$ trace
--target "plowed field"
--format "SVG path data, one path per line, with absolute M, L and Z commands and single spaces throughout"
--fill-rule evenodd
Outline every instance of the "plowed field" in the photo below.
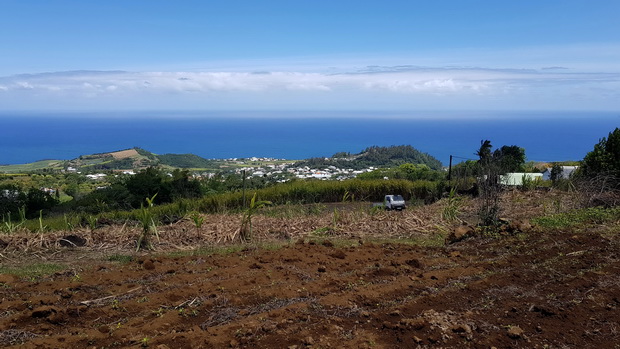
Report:
M 419 347 L 482 348 L 614 348 L 620 344 L 620 267 L 618 243 L 594 233 L 547 232 L 492 239 L 474 238 L 447 247 L 425 248 L 403 244 L 350 241 L 347 246 L 334 246 L 330 240 L 303 240 L 274 250 L 250 248 L 233 253 L 174 257 L 143 256 L 127 262 L 74 263 L 73 269 L 32 281 L 9 275 L 0 275 L 0 345 L 27 348 L 111 348 L 134 347 L 173 348 L 218 348 L 231 347 L 260 348 L 411 348 Z

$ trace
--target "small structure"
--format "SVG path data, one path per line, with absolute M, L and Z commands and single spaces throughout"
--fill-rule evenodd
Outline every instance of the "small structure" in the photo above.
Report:
M 558 179 L 567 179 L 580 167 L 578 166 L 559 166 L 561 167 L 561 171 Z M 551 174 L 552 168 L 548 168 L 542 173 L 543 175 L 543 180 L 550 180 L 551 178 Z
M 500 184 L 508 186 L 519 186 L 523 185 L 524 180 L 535 181 L 539 181 L 543 179 L 543 173 L 507 173 L 500 176 Z

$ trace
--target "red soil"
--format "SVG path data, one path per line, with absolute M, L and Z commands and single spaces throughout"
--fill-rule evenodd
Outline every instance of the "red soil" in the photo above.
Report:
M 499 238 L 472 238 L 446 247 L 426 248 L 401 244 L 378 244 L 350 241 L 348 247 L 336 247 L 328 240 L 302 241 L 274 250 L 250 248 L 235 253 L 176 257 L 150 255 L 139 257 L 126 264 L 94 258 L 82 263 L 74 257 L 72 270 L 35 280 L 24 280 L 8 274 L 0 274 L 0 346 L 27 348 L 117 348 L 128 347 L 177 348 L 484 348 L 618 348 L 620 341 L 620 250 L 617 240 L 609 240 L 596 233 L 535 232 Z

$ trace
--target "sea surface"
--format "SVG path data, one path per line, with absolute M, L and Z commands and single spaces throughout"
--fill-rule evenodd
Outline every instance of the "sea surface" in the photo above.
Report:
M 620 112 L 346 112 L 269 112 L 144 112 L 52 113 L 0 112 L 0 164 L 20 164 L 46 159 L 72 159 L 82 155 L 140 147 L 158 154 L 171 153 L 193 153 L 206 158 L 263 157 L 302 159 L 313 157 L 328 157 L 340 151 L 357 153 L 370 146 L 410 145 L 437 158 L 447 166 L 450 154 L 455 156 L 455 162 L 476 158 L 475 153 L 482 140 L 489 139 L 495 148 L 505 145 L 516 145 L 525 148 L 528 160 L 547 161 L 581 160 L 599 140 L 620 125 Z

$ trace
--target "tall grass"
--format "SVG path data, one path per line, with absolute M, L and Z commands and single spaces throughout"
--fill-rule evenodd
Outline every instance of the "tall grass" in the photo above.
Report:
M 340 202 L 346 197 L 348 201 L 353 198 L 359 201 L 382 201 L 385 194 L 401 194 L 407 200 L 415 200 L 432 201 L 440 197 L 438 190 L 441 185 L 437 182 L 423 181 L 391 180 L 351 180 L 347 181 L 295 181 L 281 184 L 262 189 L 256 191 L 258 199 L 271 201 L 275 206 L 289 203 L 296 204 L 306 204 L 330 202 Z M 200 211 L 212 213 L 239 209 L 244 201 L 241 191 L 211 196 L 199 200 L 198 207 Z
M 316 204 L 334 202 L 342 202 L 344 197 L 348 201 L 368 201 L 381 202 L 386 194 L 400 194 L 407 200 L 413 202 L 431 202 L 440 198 L 445 188 L 445 184 L 441 182 L 397 180 L 364 180 L 355 179 L 346 181 L 294 181 L 280 184 L 256 190 L 256 201 L 268 201 L 275 205 Z M 210 195 L 196 199 L 183 199 L 167 204 L 149 207 L 149 213 L 157 224 L 172 217 L 183 217 L 194 211 L 209 213 L 243 212 L 243 195 L 241 191 Z M 41 223 L 45 226 L 47 230 L 66 230 L 71 227 L 76 227 L 96 218 L 104 218 L 121 223 L 132 221 L 138 223 L 143 221 L 143 208 L 126 211 L 113 211 L 102 213 L 96 217 L 71 215 L 66 217 L 60 216 L 43 217 L 42 222 L 36 221 L 26 221 L 23 227 L 34 232 L 39 230 Z

